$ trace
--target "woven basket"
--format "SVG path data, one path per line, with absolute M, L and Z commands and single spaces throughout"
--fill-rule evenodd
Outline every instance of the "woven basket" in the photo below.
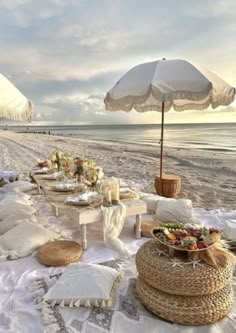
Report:
M 219 291 L 211 295 L 197 296 L 185 296 L 171 295 L 158 290 L 152 287 L 139 277 L 136 286 L 137 292 L 143 303 L 147 308 L 149 310 L 163 319 L 176 323 L 188 325 L 201 325 L 213 323 L 224 317 L 230 310 L 233 304 L 233 291 L 231 285 L 229 284 Z
M 161 180 L 159 176 L 156 176 L 155 179 L 155 183 L 156 193 L 159 195 L 166 197 L 173 198 L 180 192 L 181 184 L 181 179 L 179 176 L 173 175 L 169 175 L 163 174 Z
M 223 288 L 231 282 L 233 271 L 233 265 L 228 260 L 226 267 L 217 269 L 202 262 L 194 268 L 186 254 L 179 251 L 179 256 L 177 258 L 172 258 L 165 255 L 159 255 L 158 250 L 163 250 L 167 249 L 155 240 L 149 240 L 141 246 L 136 255 L 136 264 L 139 276 L 151 286 L 169 294 L 182 295 L 206 295 L 214 293 Z
M 41 264 L 48 266 L 63 266 L 76 261 L 81 257 L 82 253 L 82 248 L 80 244 L 73 241 L 63 240 L 57 240 L 59 241 L 55 241 L 44 244 L 43 246 L 39 248 L 37 252 L 36 257 Z

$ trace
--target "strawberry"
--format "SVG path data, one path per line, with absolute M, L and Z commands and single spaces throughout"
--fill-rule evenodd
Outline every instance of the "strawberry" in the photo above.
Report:
M 208 247 L 207 244 L 201 241 L 202 242 L 198 242 L 197 244 L 197 248 L 199 249 L 203 249 Z

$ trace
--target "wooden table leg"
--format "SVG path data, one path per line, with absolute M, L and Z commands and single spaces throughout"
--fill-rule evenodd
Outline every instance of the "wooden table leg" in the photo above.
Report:
M 138 215 L 136 215 L 136 238 L 141 238 L 141 221 L 142 215 L 140 214 Z
M 86 230 L 86 224 L 82 224 L 81 226 L 82 232 L 82 249 L 85 250 L 87 249 L 87 245 Z

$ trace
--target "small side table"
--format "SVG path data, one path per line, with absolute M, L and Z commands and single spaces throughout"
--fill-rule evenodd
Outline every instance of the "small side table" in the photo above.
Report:
M 87 229 L 86 225 L 91 223 L 100 222 L 102 221 L 102 213 L 101 208 L 83 208 L 76 206 L 69 205 L 62 203 L 54 203 L 50 202 L 56 216 L 63 212 L 63 213 L 68 215 L 76 221 L 81 227 L 81 241 L 83 250 L 87 250 Z M 131 216 L 136 216 L 136 238 L 141 238 L 141 226 L 142 214 L 147 213 L 147 206 L 145 202 L 141 200 L 136 199 L 134 200 L 129 200 L 123 201 L 126 207 L 126 217 Z

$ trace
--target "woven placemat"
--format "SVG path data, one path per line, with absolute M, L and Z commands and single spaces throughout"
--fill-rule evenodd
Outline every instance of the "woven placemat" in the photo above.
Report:
M 223 288 L 232 281 L 233 265 L 230 261 L 227 262 L 225 267 L 215 268 L 201 261 L 192 262 L 187 256 L 186 254 L 179 251 L 179 256 L 173 258 L 168 255 L 168 250 L 156 240 L 149 240 L 141 246 L 136 255 L 136 266 L 140 277 L 144 280 L 151 286 L 169 294 L 184 295 L 205 295 L 213 293 Z
M 58 240 L 56 241 L 50 242 L 45 244 L 38 249 L 36 256 L 37 260 L 42 264 L 48 266 L 63 266 L 76 261 L 81 257 L 82 253 L 82 248 L 80 244 L 76 242 L 72 241 L 64 240 Z
M 138 295 L 145 306 L 153 313 L 166 320 L 176 323 L 188 325 L 200 325 L 209 324 L 219 320 L 225 316 L 230 310 L 233 304 L 233 293 L 232 286 L 229 284 L 222 289 L 215 293 L 210 295 L 196 296 L 187 296 L 171 295 L 158 290 L 152 287 L 139 277 L 137 280 L 136 288 Z

